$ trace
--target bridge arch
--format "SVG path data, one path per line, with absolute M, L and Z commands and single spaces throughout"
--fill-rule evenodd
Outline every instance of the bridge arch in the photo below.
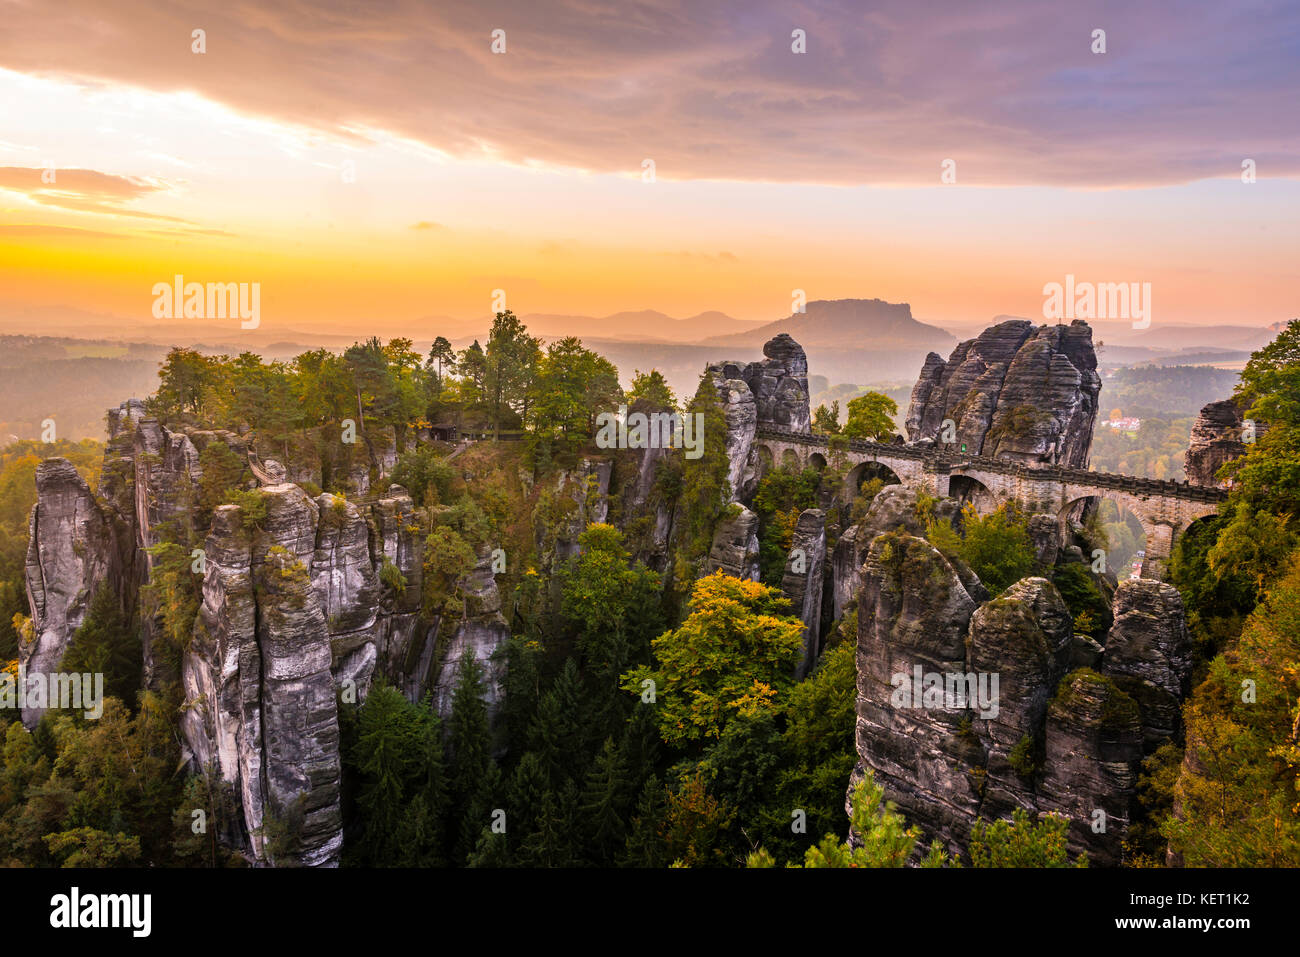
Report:
M 974 498 L 977 510 L 989 504 L 983 490 L 993 499 L 992 507 L 1014 501 L 1028 515 L 1043 512 L 1066 516 L 1094 500 L 1110 500 L 1132 513 L 1145 536 L 1144 576 L 1162 578 L 1174 545 L 1196 520 L 1215 514 L 1228 493 L 1223 489 L 1059 466 L 1006 462 L 976 455 L 956 454 L 949 449 L 851 440 L 841 452 L 831 451 L 828 436 L 760 426 L 756 444 L 760 469 L 770 468 L 777 459 L 796 468 L 815 464 L 815 454 L 850 470 L 844 477 L 841 501 L 852 501 L 863 481 L 876 475 L 888 484 L 896 483 L 927 490 L 930 494 Z
M 808 457 L 808 465 L 820 471 L 826 470 L 827 465 L 827 461 L 824 455 L 819 452 L 812 452 Z
M 802 469 L 803 465 L 797 452 L 792 448 L 787 448 L 782 451 L 780 464 L 782 468 L 791 469 L 797 471 Z
M 954 474 L 949 476 L 948 487 L 948 496 L 957 500 L 961 506 L 972 504 L 980 515 L 986 515 L 996 510 L 1001 503 L 997 495 L 983 482 L 975 476 L 963 474 Z
M 1139 498 L 1118 491 L 1098 489 L 1071 497 L 1057 512 L 1058 517 L 1068 522 L 1080 519 L 1102 525 L 1106 541 L 1094 544 L 1105 551 L 1105 570 L 1123 581 L 1137 571 L 1140 577 L 1154 577 L 1151 571 L 1164 572 L 1153 563 L 1155 559 L 1165 556 L 1176 531 L 1170 525 L 1152 519 L 1149 512 Z M 1086 560 L 1093 561 L 1096 555 L 1085 555 Z M 1145 564 L 1149 554 L 1153 561 L 1152 565 Z
M 864 483 L 879 477 L 885 485 L 903 484 L 902 480 L 892 468 L 876 461 L 869 460 L 856 464 L 845 476 L 843 492 L 847 501 L 851 502 L 855 499 Z

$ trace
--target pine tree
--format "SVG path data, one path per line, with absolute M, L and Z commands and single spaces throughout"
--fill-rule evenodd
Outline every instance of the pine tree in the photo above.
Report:
M 359 858 L 372 866 L 396 866 L 405 852 L 399 831 L 408 814 L 408 804 L 414 784 L 419 780 L 427 762 L 420 746 L 427 735 L 427 712 L 409 704 L 398 690 L 379 684 L 371 690 L 359 713 L 359 724 L 353 759 L 360 780 L 356 800 L 362 823 Z
M 575 831 L 574 809 L 580 798 L 576 788 L 570 780 L 560 792 L 549 790 L 545 793 L 539 815 L 537 828 L 524 843 L 524 854 L 536 866 L 550 868 L 575 866 Z
M 431 699 L 427 696 L 420 707 L 425 717 L 418 742 L 421 766 L 410 789 L 413 795 L 402 823 L 400 840 L 403 866 L 440 867 L 446 864 L 445 848 L 442 840 L 448 801 L 448 785 L 441 722 L 432 710 Z
M 461 657 L 449 722 L 449 765 L 454 825 L 452 833 L 453 863 L 464 862 L 477 844 L 480 831 L 488 822 L 491 794 L 499 774 L 491 757 L 490 732 L 486 705 L 482 696 L 482 669 L 470 653 Z
M 627 768 L 627 778 L 632 795 L 639 793 L 643 785 L 655 772 L 660 750 L 660 739 L 655 712 L 655 705 L 643 702 L 638 698 L 631 715 L 624 725 L 622 738 L 619 745 L 620 755 Z
M 587 775 L 583 790 L 580 811 L 584 826 L 587 859 L 598 866 L 612 866 L 616 852 L 621 849 L 626 839 L 627 827 L 624 817 L 628 800 L 626 767 L 611 738 L 606 738 L 604 746 Z
M 113 591 L 103 585 L 95 593 L 83 624 L 76 632 L 60 665 L 64 672 L 104 674 L 104 695 L 117 698 L 129 707 L 133 706 L 141 685 L 142 665 L 142 645 L 138 634 L 121 610 Z
M 588 759 L 587 746 L 587 715 L 580 676 L 575 662 L 571 657 L 566 662 L 552 688 L 543 695 L 530 734 L 532 748 L 537 751 L 546 770 L 551 789 L 558 790 L 567 781 L 582 777 Z
M 519 835 L 520 843 L 535 830 L 545 794 L 549 788 L 546 770 L 540 757 L 534 752 L 526 752 L 516 766 L 510 785 L 508 805 L 509 811 L 508 826 L 512 834 Z
M 643 786 L 634 811 L 621 862 L 622 866 L 629 867 L 662 868 L 668 863 L 665 841 L 662 834 L 662 823 L 666 812 L 663 788 L 657 776 L 650 776 Z

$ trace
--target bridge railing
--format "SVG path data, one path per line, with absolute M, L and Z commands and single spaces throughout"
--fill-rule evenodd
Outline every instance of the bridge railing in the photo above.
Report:
M 847 446 L 850 451 L 881 457 L 891 457 L 925 462 L 931 471 L 946 471 L 955 466 L 978 469 L 1035 481 L 1051 481 L 1086 485 L 1143 495 L 1157 495 L 1201 502 L 1216 503 L 1226 499 L 1228 492 L 1219 488 L 1069 467 L 1051 465 L 1035 467 L 1022 463 L 1005 462 L 994 458 L 951 451 L 941 447 L 920 448 L 908 445 L 879 443 L 861 440 L 849 440 Z M 829 448 L 829 437 L 820 433 L 807 433 L 768 428 L 757 429 L 756 437 L 788 442 L 823 449 Z

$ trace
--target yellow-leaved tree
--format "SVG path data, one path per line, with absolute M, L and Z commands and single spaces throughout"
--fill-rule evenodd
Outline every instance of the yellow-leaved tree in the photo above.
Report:
M 665 632 L 651 642 L 656 666 L 641 666 L 623 675 L 623 687 L 647 701 L 653 696 L 659 732 L 666 743 L 679 747 L 718 739 L 730 715 L 770 706 L 774 699 L 794 685 L 794 667 L 802 655 L 803 623 L 789 614 L 790 604 L 777 590 L 756 582 L 739 579 L 719 571 L 695 582 L 689 605 L 690 613 L 677 629 Z

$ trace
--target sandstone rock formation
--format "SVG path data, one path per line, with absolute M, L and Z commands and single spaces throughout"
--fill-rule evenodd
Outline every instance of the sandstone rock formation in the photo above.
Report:
M 1192 664 L 1192 648 L 1181 595 L 1172 585 L 1148 579 L 1122 581 L 1115 593 L 1113 606 L 1114 620 L 1106 638 L 1102 672 L 1135 702 L 1139 710 L 1143 746 L 1148 755 L 1176 733 L 1181 721 L 1181 703 L 1187 693 Z
M 1049 707 L 1046 725 L 1044 771 L 1037 789 L 1037 809 L 1057 813 L 1069 818 L 1071 850 L 1088 852 L 1091 864 L 1117 864 L 1120 860 L 1120 841 L 1128 826 L 1142 751 L 1139 708 L 1114 682 L 1088 669 L 1078 669 L 1064 678 Z
M 510 636 L 509 628 L 501 612 L 501 601 L 491 567 L 491 550 L 485 547 L 478 550 L 476 566 L 462 584 L 465 609 L 458 621 L 441 624 L 450 636 L 433 691 L 434 707 L 445 720 L 451 713 L 453 697 L 463 659 L 473 657 L 481 671 L 490 720 L 494 720 L 502 705 L 505 671 L 505 664 L 499 654 Z
M 266 860 L 264 829 L 270 820 L 296 829 L 302 864 L 336 864 L 343 840 L 339 796 L 340 766 L 335 690 L 325 615 L 311 577 L 320 507 L 296 485 L 286 484 L 265 489 L 266 516 L 260 533 L 240 508 L 229 504 L 218 508 L 204 549 L 208 559 L 199 618 L 182 666 L 186 701 L 182 711 L 182 732 L 196 762 L 238 792 L 254 858 Z
M 839 537 L 833 549 L 831 563 L 832 585 L 832 620 L 839 620 L 855 603 L 861 584 L 861 571 L 867 555 L 871 540 L 860 526 L 855 525 L 844 531 Z
M 821 606 L 823 595 L 823 568 L 826 555 L 825 513 L 818 509 L 806 509 L 800 515 L 793 532 L 792 545 L 786 564 L 781 587 L 784 596 L 791 601 L 793 611 L 804 623 L 804 657 L 796 672 L 801 677 L 807 674 L 816 660 L 820 647 Z
M 1080 319 L 1066 325 L 1035 325 L 1027 320 L 1008 320 L 983 331 L 978 337 L 959 344 L 946 362 L 937 354 L 929 353 L 913 391 L 905 425 L 911 442 L 942 441 L 943 422 L 951 420 L 955 428 L 955 448 L 974 454 L 1037 465 L 1050 464 L 1086 468 L 1101 385 L 1090 327 Z
M 460 586 L 465 608 L 453 621 L 427 620 L 420 607 L 425 542 L 431 517 L 398 485 L 363 506 L 327 492 L 312 498 L 298 485 L 273 479 L 302 472 L 303 466 L 263 459 L 259 507 L 253 512 L 228 503 L 207 514 L 199 505 L 205 448 L 220 442 L 236 464 L 250 461 L 247 442 L 230 432 L 165 428 L 134 399 L 108 413 L 109 433 L 99 497 L 64 459 L 48 460 L 37 469 L 37 503 L 32 512 L 27 574 L 33 617 L 33 639 L 19 651 L 30 671 L 47 673 L 57 668 L 99 587 L 108 587 L 129 613 L 156 572 L 152 545 L 189 541 L 201 551 L 198 613 L 184 648 L 165 635 L 161 616 L 143 619 L 145 683 L 156 688 L 178 681 L 184 695 L 180 719 L 183 752 L 194 772 L 209 773 L 233 794 L 242 819 L 229 837 L 255 862 L 270 863 L 267 833 L 291 833 L 289 857 L 303 865 L 336 865 L 342 840 L 337 699 L 360 702 L 377 672 L 415 701 L 431 689 L 440 708 L 447 706 L 458 660 L 469 654 L 485 664 L 485 696 L 494 714 L 501 698 L 502 665 L 493 657 L 508 636 L 487 548 Z M 573 504 L 583 523 L 604 518 L 602 488 L 610 469 L 607 462 L 584 470 Z M 338 469 L 337 476 L 382 476 L 391 465 L 391 445 L 377 432 L 378 459 L 368 459 L 365 445 L 338 453 L 359 468 Z M 235 483 L 257 484 L 248 470 Z M 40 716 L 35 712 L 23 716 L 30 727 Z
M 1028 534 L 1034 547 L 1036 560 L 1041 568 L 1050 568 L 1055 565 L 1060 554 L 1065 536 L 1065 522 L 1059 517 L 1050 513 L 1039 513 L 1030 516 L 1027 525 Z
M 1175 732 L 1191 660 L 1180 599 L 1173 587 L 1146 580 L 1123 582 L 1114 599 L 1115 622 L 1104 646 L 1073 633 L 1071 615 L 1053 585 L 1044 578 L 1025 578 L 991 601 L 971 575 L 920 538 L 900 530 L 875 537 L 866 553 L 858 611 L 857 781 L 868 769 L 908 819 L 956 853 L 966 846 L 975 821 L 1007 818 L 1019 807 L 1033 814 L 1053 812 L 1068 816 L 1070 852 L 1087 852 L 1095 864 L 1120 863 L 1123 839 L 1133 811 L 1140 760 Z M 996 700 L 995 708 L 980 708 L 977 695 L 916 700 L 913 675 L 974 692 L 985 679 Z
M 1247 447 L 1243 439 L 1245 430 L 1242 410 L 1234 399 L 1225 399 L 1204 405 L 1194 423 L 1184 463 L 1184 472 L 1189 483 L 1196 485 L 1226 487 L 1229 483 L 1216 477 L 1218 471 L 1224 464 L 1243 455 Z M 1258 423 L 1255 427 L 1257 437 L 1265 431 Z
M 766 342 L 763 348 L 766 359 L 749 363 L 722 362 L 709 365 L 706 369 L 724 406 L 727 424 L 726 444 L 733 501 L 748 501 L 755 491 L 759 477 L 759 465 L 754 448 L 754 437 L 757 429 L 765 427 L 804 433 L 811 431 L 806 357 L 803 348 L 785 332 Z
M 120 586 L 123 576 L 123 562 L 113 516 L 98 500 L 70 462 L 62 458 L 50 458 L 38 465 L 35 478 L 39 498 L 29 517 L 29 538 L 25 571 L 27 595 L 32 612 L 32 639 L 19 641 L 19 659 L 27 674 L 48 674 L 56 671 L 76 629 L 82 625 L 97 588 Z M 28 728 L 34 728 L 45 708 L 28 705 L 22 711 L 21 719 Z
M 759 558 L 758 515 L 744 506 L 738 506 L 740 510 L 734 517 L 727 517 L 720 521 L 715 530 L 707 566 L 708 573 L 719 570 L 738 578 L 757 581 L 760 573 Z
M 966 672 L 966 632 L 977 605 L 946 558 L 925 540 L 905 534 L 885 534 L 872 541 L 865 564 L 858 614 L 856 743 L 859 760 L 849 791 L 867 768 L 911 822 L 921 825 L 930 835 L 949 839 L 966 832 L 979 810 L 981 772 L 986 762 L 986 749 L 978 737 L 967 730 L 969 722 L 964 708 L 894 706 L 897 675 L 907 684 L 918 665 L 924 673 Z

